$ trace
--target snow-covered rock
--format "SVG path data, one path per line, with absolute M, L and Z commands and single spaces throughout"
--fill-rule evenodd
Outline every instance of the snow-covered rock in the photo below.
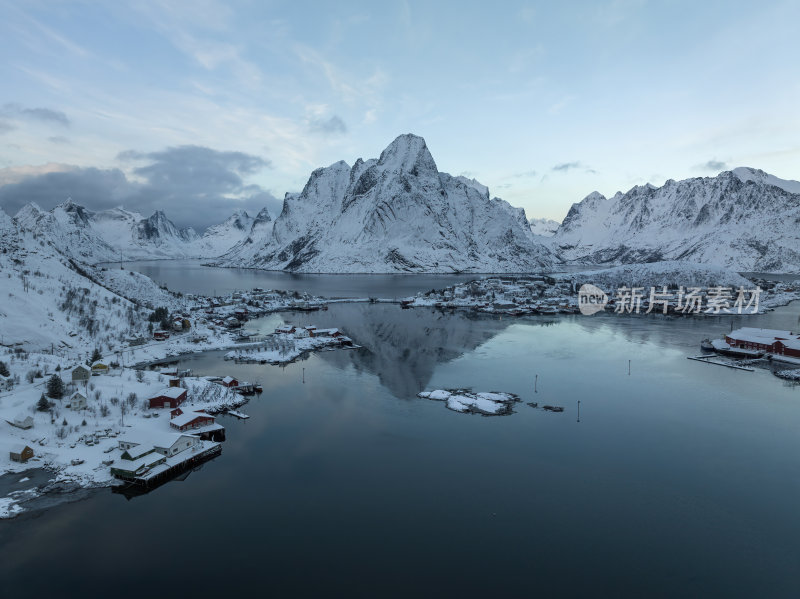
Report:
M 265 243 L 243 244 L 221 259 L 217 264 L 302 272 L 517 272 L 541 270 L 552 263 L 552 252 L 534 240 L 523 212 L 490 195 L 487 188 L 476 181 L 439 172 L 423 138 L 409 134 L 398 137 L 384 150 L 379 159 L 357 160 L 352 167 L 342 161 L 314 171 L 300 194 L 286 194 L 282 211 Z
M 693 178 L 680 181 L 668 180 L 661 188 L 650 185 L 637 186 L 625 193 L 618 193 L 608 200 L 596 191 L 573 206 L 553 237 L 553 247 L 565 260 L 586 263 L 636 263 L 666 260 L 685 260 L 728 267 L 741 271 L 800 272 L 800 182 L 782 180 L 755 169 L 739 168 L 732 171 L 725 171 L 715 177 Z
M 419 397 L 437 401 L 443 401 L 448 409 L 458 412 L 478 414 L 487 416 L 500 415 L 507 415 L 513 412 L 512 407 L 514 403 L 520 401 L 518 396 L 510 393 L 490 392 L 483 392 L 475 393 L 462 390 L 436 390 L 417 393 Z
M 535 235 L 551 237 L 559 227 L 560 223 L 552 219 L 542 218 L 535 218 L 528 221 L 531 231 Z

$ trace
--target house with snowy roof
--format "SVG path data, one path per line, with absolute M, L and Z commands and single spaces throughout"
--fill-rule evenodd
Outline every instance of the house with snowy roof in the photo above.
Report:
M 24 429 L 28 429 L 32 428 L 34 424 L 34 420 L 32 416 L 21 413 L 15 417 L 11 420 L 7 420 L 8 423 L 18 428 Z
M 92 364 L 91 369 L 92 375 L 108 374 L 109 370 L 109 366 L 103 362 L 97 361 Z
M 150 409 L 163 408 L 173 408 L 178 406 L 187 399 L 187 390 L 179 387 L 168 387 L 162 389 L 153 396 L 147 400 Z
M 20 445 L 13 447 L 10 452 L 10 460 L 23 463 L 28 461 L 30 458 L 34 457 L 34 453 L 32 448 L 28 445 L 20 444 Z
M 71 376 L 73 383 L 82 382 L 87 382 L 91 375 L 91 371 L 83 365 L 80 365 L 72 370 Z
M 79 392 L 75 392 L 69 397 L 68 401 L 68 405 L 70 409 L 76 410 L 85 409 L 87 406 L 87 399 L 84 395 Z
M 194 411 L 183 411 L 181 408 L 177 408 L 171 412 L 170 427 L 181 432 L 186 432 L 195 429 L 199 429 L 211 425 L 215 423 L 215 417 L 202 410 Z

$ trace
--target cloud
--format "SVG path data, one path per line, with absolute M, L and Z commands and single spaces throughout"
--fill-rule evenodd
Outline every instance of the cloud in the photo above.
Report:
M 574 161 L 570 162 L 554 165 L 551 169 L 552 172 L 566 172 L 574 170 L 582 169 L 586 173 L 593 174 L 597 174 L 596 170 L 586 165 L 579 161 Z
M 728 166 L 727 166 L 726 162 L 713 159 L 702 164 L 696 165 L 694 168 L 697 170 L 711 171 L 718 172 L 722 171 L 727 170 Z
M 145 153 L 131 150 L 121 153 L 117 159 L 124 163 L 138 163 L 132 168 L 133 178 L 129 178 L 120 168 L 103 169 L 70 167 L 56 172 L 37 173 L 0 187 L 0 204 L 12 215 L 31 200 L 48 210 L 69 198 L 91 210 L 99 211 L 121 205 L 147 216 L 161 209 L 180 227 L 191 226 L 200 231 L 227 218 L 236 209 L 243 208 L 254 215 L 266 205 L 274 217 L 280 211 L 281 203 L 272 193 L 258 185 L 245 182 L 245 178 L 269 167 L 271 163 L 263 158 L 241 152 L 227 152 L 199 146 L 178 146 L 161 151 Z
M 531 178 L 536 176 L 537 172 L 534 170 L 529 170 L 527 171 L 526 171 L 515 173 L 510 176 L 513 178 Z
M 71 142 L 69 139 L 63 136 L 50 136 L 52 137 L 48 137 L 48 141 L 52 142 L 51 143 L 63 145 L 70 144 Z
M 325 135 L 332 135 L 343 134 L 347 132 L 347 127 L 343 120 L 338 115 L 334 115 L 327 119 L 319 119 L 321 118 L 312 119 L 309 123 L 309 129 L 313 132 Z
M 6 133 L 15 129 L 15 127 L 9 123 L 8 123 L 4 121 L 0 120 L 0 135 Z
M 0 115 L 12 118 L 14 117 L 31 119 L 50 123 L 54 123 L 68 128 L 71 124 L 70 120 L 64 112 L 42 107 L 27 108 L 13 103 L 9 103 L 4 105 L 0 111 Z
M 551 170 L 555 172 L 567 172 L 567 171 L 579 168 L 582 166 L 580 162 L 576 161 L 572 162 L 563 163 L 553 166 Z

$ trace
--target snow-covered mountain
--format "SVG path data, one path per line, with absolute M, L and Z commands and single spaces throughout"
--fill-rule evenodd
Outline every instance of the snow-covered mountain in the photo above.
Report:
M 560 223 L 552 219 L 542 218 L 533 218 L 528 221 L 532 233 L 536 235 L 548 237 L 552 236 L 559 227 Z
M 265 243 L 242 244 L 221 259 L 219 264 L 301 272 L 517 272 L 541 270 L 552 263 L 552 252 L 534 240 L 523 211 L 497 198 L 491 198 L 487 188 L 476 181 L 439 172 L 423 138 L 408 134 L 396 138 L 377 159 L 357 160 L 352 167 L 342 161 L 314 171 L 300 194 L 286 194 L 282 211 Z
M 225 258 L 227 260 L 233 261 L 234 257 L 243 256 L 248 256 L 253 252 L 253 248 L 259 248 L 263 247 L 267 244 L 271 237 L 274 224 L 268 211 L 267 208 L 263 208 L 253 220 L 249 231 L 246 236 L 230 249 Z
M 216 257 L 220 256 L 242 241 L 250 234 L 254 221 L 244 209 L 237 209 L 231 216 L 222 223 L 206 229 L 202 236 L 192 242 L 189 249 L 192 254 L 199 257 Z
M 192 258 L 213 258 L 221 255 L 246 238 L 252 231 L 255 221 L 243 210 L 237 210 L 223 223 L 210 227 L 200 236 L 191 228 L 181 229 L 175 226 L 161 210 L 147 218 L 121 207 L 93 213 L 70 200 L 47 212 L 31 202 L 15 215 L 14 220 L 18 226 L 44 237 L 63 254 L 86 263 L 126 260 Z M 261 224 L 265 220 L 261 214 Z
M 100 237 L 91 225 L 92 213 L 70 200 L 47 212 L 34 203 L 26 205 L 15 215 L 14 220 L 18 227 L 31 233 L 43 243 L 50 245 L 67 257 L 86 263 L 119 260 L 119 252 Z
M 800 272 L 800 182 L 782 180 L 756 169 L 740 168 L 713 177 L 693 178 L 680 181 L 668 180 L 661 188 L 650 185 L 637 186 L 625 193 L 619 193 L 608 199 L 595 191 L 573 206 L 553 237 L 553 247 L 564 259 L 575 262 L 620 264 L 680 260 L 723 266 L 741 271 Z

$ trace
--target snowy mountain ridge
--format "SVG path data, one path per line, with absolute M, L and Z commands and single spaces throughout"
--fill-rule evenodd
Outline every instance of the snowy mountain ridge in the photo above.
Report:
M 661 188 L 650 185 L 637 186 L 625 193 L 619 192 L 609 199 L 595 191 L 572 207 L 552 239 L 552 247 L 565 261 L 579 263 L 614 264 L 653 262 L 665 260 L 683 260 L 726 267 L 741 271 L 800 272 L 800 193 L 793 191 L 800 188 L 800 182 L 782 180 L 755 169 L 741 168 L 720 173 L 717 177 L 692 178 L 681 181 L 668 180 Z
M 259 243 L 241 244 L 220 259 L 216 264 L 298 272 L 377 273 L 404 272 L 527 272 L 540 270 L 552 264 L 553 258 L 549 249 L 536 242 L 528 227 L 524 212 L 497 198 L 491 198 L 488 189 L 476 181 L 439 172 L 423 138 L 407 133 L 398 137 L 375 159 L 358 159 L 352 167 L 342 161 L 313 171 L 301 194 L 286 194 L 282 210 L 270 234 Z
M 160 209 L 146 219 L 140 214 L 120 207 L 93 213 L 70 199 L 47 212 L 34 203 L 27 204 L 12 219 L 19 227 L 45 236 L 65 255 L 85 263 L 92 263 L 127 260 L 191 258 L 208 258 L 220 256 L 245 239 L 250 233 L 255 221 L 244 210 L 238 209 L 223 223 L 210 227 L 200 236 L 191 228 L 181 229 L 175 226 Z M 260 213 L 259 225 L 270 221 L 269 215 L 264 208 Z

